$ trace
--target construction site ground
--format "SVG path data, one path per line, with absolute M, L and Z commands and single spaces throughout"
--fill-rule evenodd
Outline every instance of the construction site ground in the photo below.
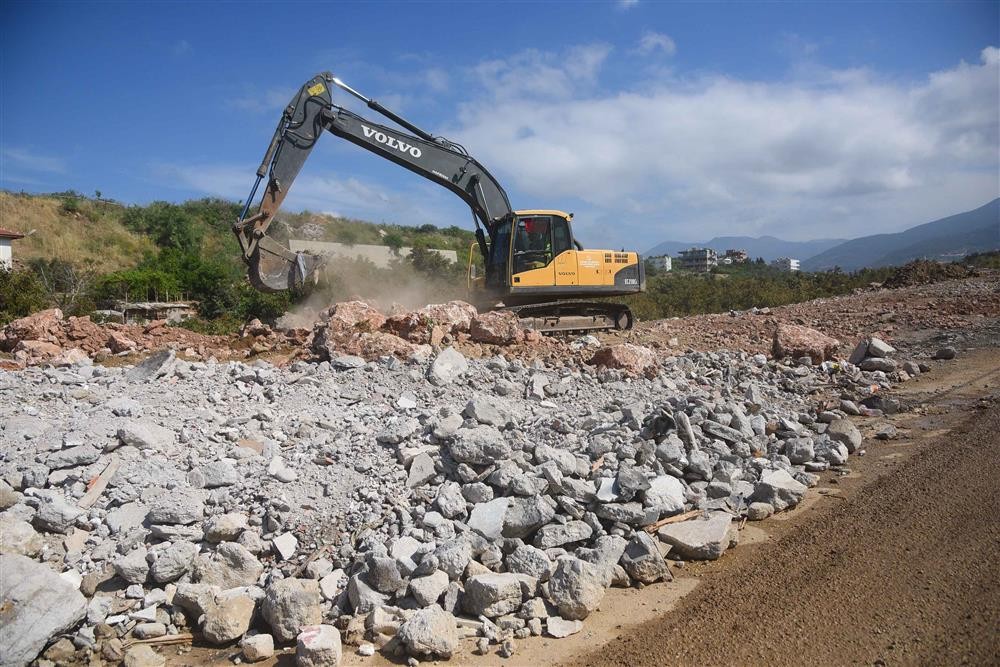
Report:
M 852 457 L 849 476 L 827 472 L 798 507 L 764 522 L 744 525 L 739 546 L 715 562 L 690 562 L 675 570 L 672 584 L 611 590 L 580 633 L 567 641 L 538 637 L 520 640 L 513 658 L 473 655 L 471 642 L 452 660 L 471 665 L 862 664 L 994 664 L 1000 652 L 1000 572 L 995 555 L 1000 539 L 1000 488 L 995 471 L 1000 468 L 1000 335 L 996 293 L 981 292 L 986 281 L 971 280 L 846 297 L 870 319 L 869 331 L 888 330 L 897 343 L 928 349 L 945 341 L 958 347 L 959 355 L 893 390 L 907 410 L 887 418 L 900 430 L 896 440 L 874 440 L 875 420 L 858 420 L 865 437 L 866 456 Z M 682 343 L 705 349 L 725 334 L 702 327 L 698 317 L 646 324 L 633 335 L 647 344 L 677 330 L 710 332 Z M 240 648 L 198 646 L 164 651 L 169 664 L 217 664 L 233 660 Z M 779 319 L 793 318 L 834 334 L 839 308 L 819 308 L 815 302 L 785 307 Z M 344 665 L 395 664 L 383 656 L 361 657 L 345 646 Z M 947 310 L 946 320 L 923 326 L 914 313 Z M 294 665 L 294 646 L 262 664 Z M 741 317 L 701 316 L 731 322 L 730 331 Z M 864 326 L 852 320 L 847 329 Z

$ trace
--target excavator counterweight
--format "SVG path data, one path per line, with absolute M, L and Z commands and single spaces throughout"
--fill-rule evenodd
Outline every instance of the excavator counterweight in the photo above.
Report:
M 459 144 L 425 131 L 326 72 L 315 76 L 301 87 L 283 113 L 257 173 L 257 178 L 234 229 L 240 243 L 253 286 L 269 292 L 297 287 L 314 278 L 324 259 L 310 254 L 293 252 L 266 234 L 269 226 L 320 135 L 327 131 L 436 183 L 460 197 L 470 207 L 486 276 L 469 280 L 474 289 L 469 299 L 480 308 L 506 308 L 517 312 L 527 325 L 547 332 L 632 327 L 633 317 L 626 305 L 590 299 L 643 292 L 646 281 L 640 256 L 634 252 L 586 249 L 573 237 L 570 214 L 554 210 L 514 211 L 501 184 Z M 332 102 L 332 88 L 338 87 L 402 128 L 376 123 Z M 255 214 L 249 215 L 260 185 L 266 177 L 266 185 Z

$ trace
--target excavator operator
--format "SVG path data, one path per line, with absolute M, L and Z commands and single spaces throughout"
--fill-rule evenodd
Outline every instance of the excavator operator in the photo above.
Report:
M 545 217 L 539 218 L 523 218 L 518 221 L 514 257 L 515 273 L 545 267 L 552 259 L 552 248 L 549 219 Z

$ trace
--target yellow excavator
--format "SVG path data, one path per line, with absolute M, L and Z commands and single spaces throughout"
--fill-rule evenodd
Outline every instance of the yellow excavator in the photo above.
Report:
M 283 113 L 258 170 L 253 188 L 233 229 L 241 245 L 252 285 L 264 291 L 278 291 L 297 286 L 311 279 L 324 260 L 317 256 L 289 250 L 266 233 L 299 171 L 322 133 L 327 131 L 449 189 L 470 206 L 485 275 L 477 275 L 470 250 L 469 273 L 470 301 L 481 309 L 506 309 L 517 313 L 525 326 L 545 332 L 632 328 L 634 317 L 625 304 L 593 299 L 634 294 L 645 290 L 644 266 L 637 252 L 584 249 L 572 234 L 572 214 L 557 210 L 512 210 L 507 194 L 494 177 L 458 143 L 430 134 L 326 72 L 315 76 L 301 87 Z M 375 123 L 332 102 L 333 87 L 345 91 L 405 130 Z M 259 187 L 266 176 L 267 185 L 254 213 L 250 215 Z

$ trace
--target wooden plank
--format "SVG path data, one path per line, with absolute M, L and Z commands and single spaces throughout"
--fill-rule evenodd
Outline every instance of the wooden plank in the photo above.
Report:
M 702 510 L 691 510 L 687 512 L 662 519 L 652 524 L 648 525 L 643 528 L 647 533 L 653 533 L 663 526 L 675 523 L 686 521 L 702 514 Z
M 116 458 L 111 460 L 106 468 L 96 477 L 92 480 L 88 486 L 88 490 L 78 503 L 79 508 L 87 509 L 96 503 L 112 478 L 121 466 L 121 461 Z

